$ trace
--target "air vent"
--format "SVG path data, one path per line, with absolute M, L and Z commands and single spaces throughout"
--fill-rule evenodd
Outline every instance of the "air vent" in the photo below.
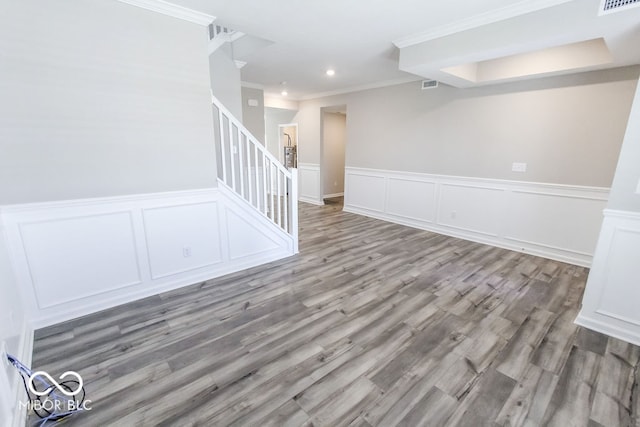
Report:
M 622 11 L 631 8 L 636 7 L 640 7 L 640 0 L 603 0 L 601 5 L 600 14 L 606 14 L 614 12 Z
M 435 80 L 423 80 L 421 86 L 422 90 L 437 88 L 439 83 Z

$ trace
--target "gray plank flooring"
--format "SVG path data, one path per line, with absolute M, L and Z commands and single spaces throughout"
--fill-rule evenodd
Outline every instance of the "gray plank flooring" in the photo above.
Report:
M 342 212 L 340 201 L 322 207 L 300 204 L 300 255 L 145 299 L 36 331 L 33 367 L 59 375 L 68 369 L 82 373 L 94 410 L 72 416 L 64 425 L 83 426 L 496 426 L 640 426 L 638 389 L 640 348 L 573 325 L 589 270 L 578 267 Z

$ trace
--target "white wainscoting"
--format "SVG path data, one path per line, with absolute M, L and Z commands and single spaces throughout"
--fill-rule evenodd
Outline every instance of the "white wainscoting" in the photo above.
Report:
M 605 217 L 583 299 L 581 312 L 576 320 L 578 324 L 640 346 L 640 310 L 638 306 L 640 299 L 640 288 L 639 284 L 640 272 L 640 213 L 609 210 L 605 210 Z
M 27 411 L 20 407 L 19 402 L 24 401 L 25 395 L 24 386 L 16 369 L 4 360 L 7 349 L 7 343 L 3 341 L 0 346 L 0 355 L 3 359 L 0 368 L 0 425 L 4 425 L 14 427 L 22 427 L 27 425 Z M 2 328 L 13 331 L 19 331 L 15 338 L 19 341 L 17 349 L 11 354 L 16 357 L 27 366 L 31 366 L 33 349 L 33 330 L 28 322 L 24 319 L 15 319 L 13 315 L 0 317 L 0 319 L 3 323 Z
M 323 205 L 324 203 L 322 199 L 320 185 L 321 181 L 320 168 L 320 164 L 300 163 L 299 162 L 298 167 L 299 195 L 298 199 L 301 201 L 317 205 Z
M 426 174 L 348 167 L 345 173 L 345 211 L 351 212 L 431 231 L 584 266 L 590 265 L 595 248 L 609 191 L 605 188 L 573 186 Z
M 27 315 L 35 329 L 161 292 L 188 285 L 292 255 L 295 247 L 292 238 L 224 186 L 216 188 L 201 190 L 21 205 L 3 206 L 0 211 L 5 227 L 12 264 L 26 307 Z

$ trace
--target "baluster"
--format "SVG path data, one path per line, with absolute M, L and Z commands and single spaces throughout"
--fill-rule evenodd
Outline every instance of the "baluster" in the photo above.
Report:
M 248 135 L 245 139 L 246 147 L 247 169 L 247 181 L 248 195 L 249 203 L 253 206 L 252 182 L 251 169 L 252 171 L 251 164 L 251 156 L 250 141 Z
M 263 178 L 263 200 L 264 204 L 263 206 L 264 210 L 263 210 L 265 215 L 268 215 L 267 188 L 267 170 L 266 172 L 267 164 L 267 160 L 265 152 L 262 153 L 263 160 L 262 164 L 263 168 L 262 172 Z
M 269 196 L 270 202 L 270 216 L 272 221 L 275 222 L 275 217 L 274 194 L 274 189 L 273 168 L 274 166 L 272 161 L 269 161 L 269 186 L 270 192 Z
M 276 167 L 275 170 L 276 175 L 277 195 L 276 202 L 277 200 L 278 210 L 278 224 L 281 228 L 282 226 L 282 213 L 281 192 L 281 182 L 280 175 L 281 175 L 278 167 Z
M 240 191 L 241 198 L 245 198 L 244 179 L 244 148 L 242 139 L 245 135 L 240 131 L 239 127 L 236 128 L 237 132 L 238 157 L 239 167 Z
M 230 143 L 230 145 L 231 175 L 232 189 L 236 192 L 236 180 L 235 167 L 236 151 L 233 136 L 233 125 L 229 117 L 229 127 L 228 131 Z
M 221 108 L 219 108 L 219 129 L 221 149 L 221 153 L 222 175 L 222 181 L 227 185 L 226 161 L 226 154 L 225 152 L 226 148 L 224 132 L 224 125 L 223 114 Z
M 290 232 L 293 238 L 293 245 L 294 253 L 298 253 L 298 168 L 291 168 L 291 185 L 290 192 L 291 214 L 291 230 Z
M 256 207 L 260 210 L 261 201 L 260 198 L 259 184 L 258 165 L 258 144 L 254 144 L 254 159 L 255 177 Z
M 284 230 L 288 232 L 289 228 L 288 219 L 288 179 L 285 173 L 283 171 L 283 179 L 284 183 L 283 188 L 283 201 L 282 201 L 284 213 Z

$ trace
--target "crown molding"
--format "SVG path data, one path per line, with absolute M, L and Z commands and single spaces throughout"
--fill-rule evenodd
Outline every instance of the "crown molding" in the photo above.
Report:
M 208 25 L 214 21 L 217 17 L 191 9 L 180 6 L 161 0 L 118 0 L 118 1 L 152 11 L 201 25 Z
M 254 83 L 245 81 L 241 81 L 241 87 L 264 90 L 265 88 L 265 86 L 261 84 Z
M 353 86 L 337 90 L 318 93 L 301 96 L 296 100 L 302 101 L 326 97 L 361 91 L 365 90 L 397 85 L 417 81 L 425 79 L 419 76 L 410 76 L 401 78 L 377 82 L 363 85 Z
M 448 24 L 437 27 L 424 32 L 400 38 L 393 41 L 393 44 L 399 48 L 403 48 L 460 32 L 505 20 L 521 15 L 570 2 L 571 0 L 522 0 L 514 4 L 501 8 L 490 11 Z

